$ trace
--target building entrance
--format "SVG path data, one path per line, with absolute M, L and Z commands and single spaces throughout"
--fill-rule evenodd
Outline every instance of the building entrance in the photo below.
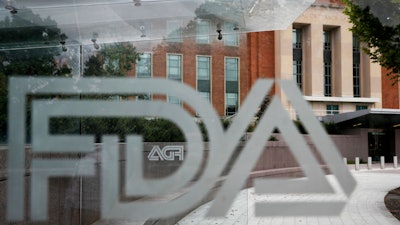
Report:
M 386 134 L 382 131 L 374 131 L 368 133 L 368 155 L 373 158 L 371 159 L 374 161 L 378 161 L 380 160 L 380 156 L 384 156 L 384 141 Z
M 386 130 L 382 130 L 376 131 L 371 132 L 368 133 L 368 155 L 371 157 L 373 161 L 379 161 L 381 156 L 384 156 L 386 162 L 392 162 L 393 152 L 393 137 L 392 132 Z

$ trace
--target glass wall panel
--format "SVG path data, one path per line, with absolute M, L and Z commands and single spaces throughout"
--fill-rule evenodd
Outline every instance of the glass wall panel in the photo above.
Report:
M 0 224 L 34 225 L 65 224 L 77 225 L 126 224 L 191 224 L 195 223 L 244 224 L 302 223 L 306 221 L 328 221 L 333 224 L 355 210 L 344 207 L 351 201 L 356 183 L 342 157 L 347 157 L 349 161 L 358 156 L 368 162 L 369 152 L 373 152 L 374 162 L 381 155 L 394 167 L 400 120 L 395 109 L 378 109 L 383 99 L 375 96 L 381 90 L 372 81 L 364 80 L 375 74 L 374 66 L 367 67 L 353 64 L 354 76 L 341 75 L 355 84 L 339 86 L 348 81 L 331 78 L 338 68 L 357 54 L 346 55 L 338 62 L 339 35 L 349 37 L 347 28 L 333 34 L 328 31 L 343 25 L 343 6 L 333 1 L 316 3 L 306 0 L 273 4 L 269 1 L 208 0 L 156 1 L 110 1 L 106 0 L 62 1 L 7 1 L 0 2 Z M 363 174 L 380 185 L 395 187 L 397 180 L 387 173 L 383 176 L 369 173 L 366 168 Z M 321 21 L 293 21 L 311 10 Z M 354 87 L 354 96 L 331 96 L 333 86 L 344 93 L 351 93 Z M 355 114 L 350 121 L 341 121 L 343 112 Z M 325 25 L 328 16 L 320 12 L 328 8 L 333 15 Z M 378 193 L 364 193 L 360 196 L 381 196 L 382 190 Z M 382 205 L 377 201 L 368 199 L 368 205 Z M 367 211 L 353 217 L 362 218 L 370 215 Z M 310 96 L 298 96 L 297 87 Z M 341 48 L 340 54 L 354 53 Z M 371 74 L 360 78 L 360 71 Z M 311 58 L 322 54 L 323 58 L 316 60 Z M 397 169 L 389 172 L 397 176 Z M 383 220 L 382 224 L 395 224 L 390 222 Z

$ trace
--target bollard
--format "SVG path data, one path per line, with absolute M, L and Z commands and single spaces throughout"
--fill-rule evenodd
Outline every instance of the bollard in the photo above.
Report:
M 345 156 L 343 159 L 345 165 L 347 165 L 347 158 Z
M 380 159 L 380 168 L 383 169 L 385 168 L 385 160 L 384 156 L 381 156 Z
M 368 170 L 371 170 L 372 168 L 372 157 L 368 157 Z
M 360 168 L 360 162 L 359 157 L 356 157 L 355 160 L 355 170 L 359 170 Z
M 397 156 L 393 156 L 393 167 L 396 168 L 398 167 L 398 163 Z

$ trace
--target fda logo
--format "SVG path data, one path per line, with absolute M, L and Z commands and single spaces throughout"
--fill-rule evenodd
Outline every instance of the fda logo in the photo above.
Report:
M 166 146 L 161 149 L 160 148 L 158 145 L 155 145 L 150 152 L 147 157 L 150 161 L 157 161 L 161 160 L 161 161 L 165 160 L 168 161 L 174 161 L 176 156 L 180 162 L 181 161 L 183 160 L 184 150 L 183 146 Z
M 183 160 L 177 170 L 169 176 L 156 179 L 148 179 L 144 176 L 143 165 L 143 148 L 142 137 L 138 135 L 126 135 L 126 153 L 125 172 L 121 173 L 119 163 L 119 144 L 117 135 L 106 135 L 102 137 L 100 170 L 101 178 L 101 219 L 135 219 L 166 218 L 180 214 L 194 207 L 203 200 L 219 179 L 253 117 L 274 83 L 274 80 L 260 80 L 255 84 L 229 128 L 225 132 L 216 112 L 195 90 L 181 83 L 162 79 L 100 78 L 84 78 L 76 80 L 65 78 L 41 78 L 11 77 L 9 87 L 9 112 L 11 116 L 9 122 L 9 137 L 7 199 L 7 220 L 12 221 L 24 220 L 25 209 L 30 208 L 30 219 L 35 221 L 48 219 L 48 185 L 50 177 L 87 176 L 95 176 L 95 160 L 33 158 L 29 168 L 31 172 L 29 194 L 30 207 L 26 207 L 25 191 L 25 121 L 27 96 L 63 94 L 70 96 L 80 94 L 106 94 L 131 95 L 139 93 L 150 93 L 177 97 L 200 116 L 205 126 L 209 139 L 208 151 L 205 157 L 204 145 L 201 132 L 191 114 L 179 106 L 157 101 L 68 100 L 58 99 L 51 102 L 44 100 L 32 100 L 31 113 L 32 153 L 88 153 L 93 152 L 94 137 L 86 135 L 71 135 L 51 134 L 49 128 L 50 119 L 60 117 L 158 117 L 166 119 L 176 124 L 185 136 L 185 161 L 183 157 L 183 149 L 175 147 L 153 148 L 148 160 L 169 160 L 175 157 Z M 334 201 L 328 202 L 324 199 L 272 202 L 260 201 L 255 203 L 255 216 L 296 216 L 287 207 L 296 207 L 296 215 L 338 215 L 357 184 L 345 166 L 338 151 L 292 81 L 277 81 L 279 86 L 283 90 L 308 132 L 320 155 L 339 184 L 339 191 L 328 181 L 315 156 L 292 122 L 277 96 L 273 97 L 270 104 L 258 124 L 252 136 L 246 143 L 218 192 L 207 214 L 210 217 L 222 217 L 227 213 L 238 192 L 241 190 L 264 148 L 265 143 L 276 128 L 280 130 L 290 149 L 302 169 L 306 179 L 273 179 L 259 178 L 254 181 L 256 194 L 331 194 Z M 155 197 L 181 192 L 186 190 L 180 197 L 165 201 L 158 201 Z M 126 197 L 151 197 L 140 201 L 120 201 L 120 189 Z M 120 180 L 120 174 L 124 174 L 125 178 Z M 203 158 L 207 158 L 207 163 L 202 163 Z

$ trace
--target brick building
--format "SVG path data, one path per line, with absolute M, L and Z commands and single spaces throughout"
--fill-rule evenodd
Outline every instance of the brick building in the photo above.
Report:
M 356 111 L 356 110 L 382 107 L 381 69 L 379 65 L 371 62 L 367 55 L 360 51 L 360 44 L 348 29 L 352 26 L 348 21 L 347 16 L 342 13 L 344 6 L 336 1 L 325 1 L 316 2 L 295 21 L 292 26 L 285 30 L 275 32 L 275 62 L 276 78 L 285 79 L 295 79 L 305 98 L 311 105 L 315 113 L 319 116 Z
M 157 77 L 170 79 L 187 84 L 195 89 L 205 98 L 212 103 L 218 114 L 222 116 L 227 116 L 234 115 L 237 111 L 241 103 L 245 98 L 251 85 L 252 78 L 248 69 L 249 60 L 247 56 L 246 34 L 234 32 L 226 33 L 222 31 L 223 38 L 219 41 L 216 29 L 216 25 L 204 20 L 196 22 L 198 32 L 204 32 L 208 35 L 193 37 L 181 37 L 182 28 L 172 32 L 173 34 L 161 41 L 155 41 L 141 45 L 139 41 L 137 45 L 139 51 L 143 52 L 142 58 L 136 65 L 132 75 L 140 78 L 151 77 Z M 187 106 L 174 96 L 156 96 L 148 95 L 144 98 L 163 99 L 171 103 L 180 104 L 184 107 Z M 227 27 L 232 30 L 231 24 L 224 24 L 222 28 Z
M 389 88 L 382 88 L 381 84 L 387 86 L 386 81 L 381 78 L 381 70 L 380 66 L 371 62 L 366 54 L 360 51 L 360 44 L 348 29 L 351 27 L 346 16 L 342 13 L 344 6 L 339 1 L 331 0 L 318 0 L 297 19 L 291 26 L 284 30 L 246 33 L 234 32 L 234 24 L 225 23 L 222 25 L 212 20 L 202 20 L 192 21 L 184 28 L 172 29 L 168 36 L 163 41 L 153 45 L 148 43 L 139 49 L 145 53 L 144 60 L 138 63 L 139 69 L 136 73 L 138 77 L 166 77 L 188 84 L 197 90 L 212 103 L 220 116 L 232 115 L 237 111 L 254 82 L 259 78 L 294 79 L 317 115 L 321 116 L 372 108 L 382 108 L 386 104 L 397 106 L 391 101 L 382 101 L 382 94 L 386 94 Z M 167 21 L 162 25 L 168 28 L 179 27 L 179 21 Z M 222 30 L 223 40 L 218 40 L 217 29 Z M 168 101 L 181 104 L 178 99 L 169 97 Z M 279 87 L 275 87 L 276 93 L 284 97 L 280 92 Z M 198 37 L 189 37 L 188 33 L 196 33 Z M 286 103 L 287 108 L 290 109 L 290 104 Z M 294 110 L 291 117 L 295 117 Z M 146 62 L 149 66 L 143 66 Z M 144 67 L 149 68 L 145 72 Z
M 384 68 L 382 68 L 382 96 L 386 96 L 382 99 L 382 108 L 393 109 L 400 109 L 400 98 L 399 96 L 400 92 L 399 85 L 397 81 L 389 79 L 386 75 L 388 74 L 388 71 Z

